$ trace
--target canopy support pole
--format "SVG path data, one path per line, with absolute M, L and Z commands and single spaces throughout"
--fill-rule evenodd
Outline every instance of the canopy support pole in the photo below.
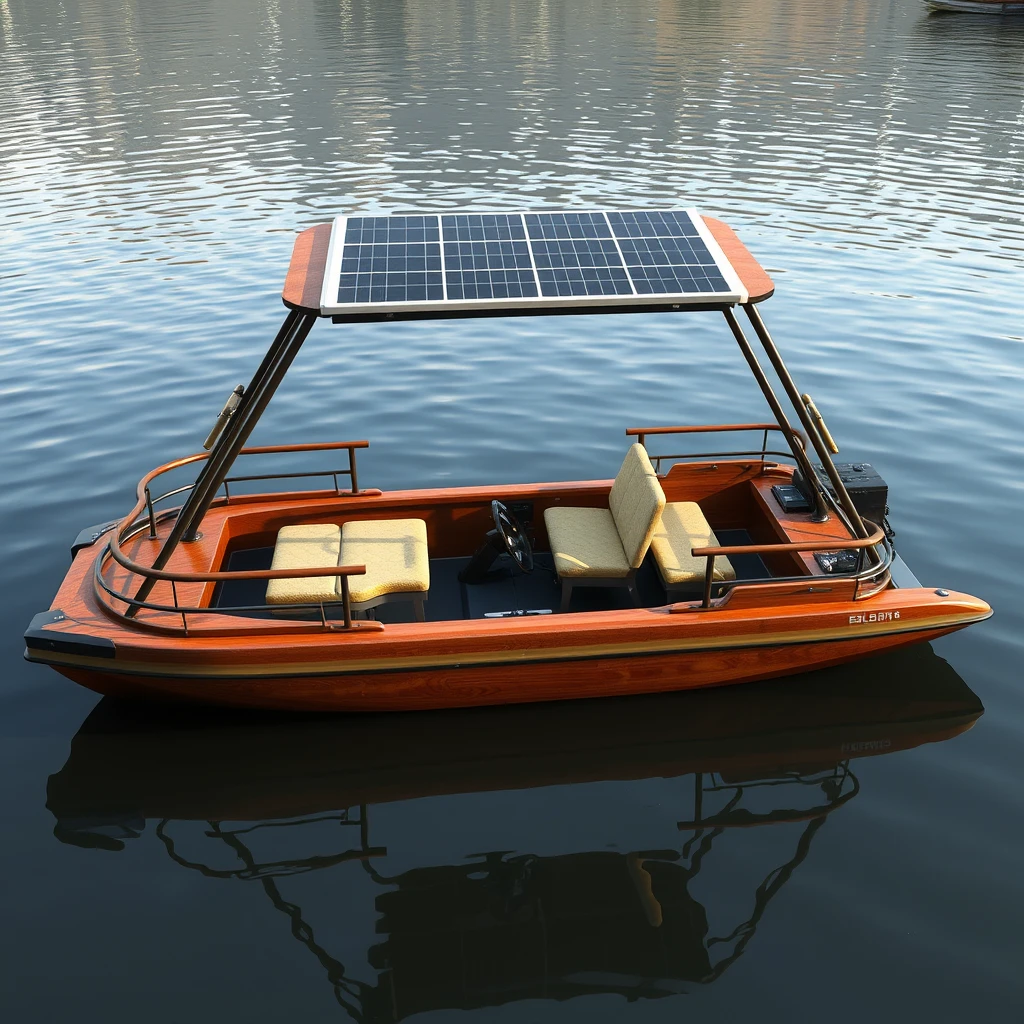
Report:
M 731 308 L 726 308 L 723 312 L 731 330 L 787 441 L 794 457 L 812 490 L 815 504 L 813 519 L 816 523 L 829 520 L 829 513 L 820 488 L 820 484 L 812 469 L 806 452 L 798 442 L 787 416 Z
M 214 446 L 153 563 L 153 569 L 162 570 L 179 543 L 197 539 L 199 527 L 215 496 L 299 350 L 318 316 L 315 312 L 291 310 L 244 393 L 238 406 Z M 145 578 L 125 614 L 132 618 L 140 608 L 136 602 L 145 601 L 157 581 L 152 578 Z
M 862 538 L 867 537 L 869 533 L 846 488 L 832 460 L 831 455 L 802 399 L 798 389 L 760 315 L 754 306 L 748 304 L 744 309 L 798 416 L 817 454 L 833 488 L 857 535 Z M 809 483 L 814 484 L 815 477 L 808 477 Z

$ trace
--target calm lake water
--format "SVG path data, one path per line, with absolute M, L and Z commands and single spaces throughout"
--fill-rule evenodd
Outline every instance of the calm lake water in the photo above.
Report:
M 10 1020 L 282 1021 L 735 1021 L 1019 1021 L 1024 1014 L 1022 850 L 1024 475 L 1024 18 L 928 15 L 918 0 L 403 0 L 0 0 L 0 553 L 7 577 L 0 593 L 0 838 L 5 884 L 0 1004 Z M 22 629 L 56 592 L 77 530 L 124 513 L 145 470 L 198 447 L 230 387 L 248 378 L 284 314 L 278 297 L 295 232 L 341 212 L 691 205 L 728 220 L 775 278 L 778 293 L 763 309 L 800 385 L 814 394 L 848 460 L 870 460 L 886 479 L 899 552 L 925 583 L 979 594 L 995 607 L 992 620 L 928 647 L 799 680 L 647 700 L 354 720 L 215 716 L 121 709 L 22 659 Z M 382 487 L 613 476 L 631 424 L 760 420 L 767 409 L 718 318 L 700 315 L 316 327 L 253 443 L 370 438 L 361 481 Z

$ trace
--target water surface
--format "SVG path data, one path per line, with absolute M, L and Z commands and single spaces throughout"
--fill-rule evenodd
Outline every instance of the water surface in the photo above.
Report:
M 153 1020 L 397 1020 L 731 1019 L 753 1013 L 776 1020 L 1016 1019 L 1021 1008 L 1021 698 L 1024 321 L 1020 300 L 1024 238 L 1024 18 L 929 16 L 915 0 L 605 0 L 596 3 L 355 0 L 0 0 L 0 438 L 0 547 L 7 572 L 0 635 L 5 878 L 3 1007 L 18 1020 L 104 1019 L 129 1007 Z M 693 205 L 730 223 L 773 275 L 778 294 L 762 309 L 801 387 L 813 393 L 848 459 L 871 461 L 887 481 L 899 551 L 925 583 L 980 594 L 997 615 L 906 660 L 897 658 L 770 688 L 629 705 L 628 712 L 552 709 L 394 723 L 172 722 L 122 713 L 20 657 L 28 618 L 50 604 L 77 530 L 126 511 L 139 475 L 199 446 L 229 389 L 249 375 L 284 315 L 278 296 L 295 232 L 341 212 Z M 316 327 L 253 439 L 256 444 L 369 437 L 361 482 L 382 487 L 612 476 L 629 425 L 762 420 L 765 404 L 718 319 L 710 315 Z M 718 772 L 764 815 L 802 808 L 806 818 L 723 830 L 693 828 L 698 776 Z M 950 716 L 977 714 L 972 691 L 987 710 L 971 731 L 944 739 Z M 757 704 L 807 713 L 795 737 Z M 247 827 L 247 855 L 218 834 Z M 664 916 L 655 927 L 644 871 Z M 643 743 L 648 715 L 660 748 Z

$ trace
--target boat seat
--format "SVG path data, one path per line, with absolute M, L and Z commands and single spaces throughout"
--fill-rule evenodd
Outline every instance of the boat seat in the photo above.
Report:
M 544 518 L 557 575 L 562 583 L 561 612 L 569 611 L 573 586 L 625 586 L 637 605 L 639 600 L 635 584 L 635 576 L 646 555 L 666 501 L 665 496 L 646 451 L 640 444 L 633 444 L 628 451 L 609 494 L 608 508 L 581 508 L 553 506 L 544 510 Z
M 280 529 L 277 536 L 271 569 L 285 569 L 328 568 L 339 565 L 341 546 L 341 528 L 335 524 L 324 523 L 285 526 Z M 339 601 L 338 578 L 330 576 L 303 578 L 279 578 L 268 581 L 265 600 L 267 604 L 324 603 Z
M 418 621 L 425 621 L 424 606 L 430 584 L 426 523 L 420 519 L 396 519 L 392 520 L 366 520 L 346 522 L 341 529 L 341 564 L 366 565 L 366 574 L 349 579 L 351 608 L 355 612 L 364 612 L 381 604 L 393 601 L 413 601 Z
M 691 548 L 718 546 L 719 543 L 697 502 L 671 502 L 666 505 L 651 542 L 651 551 L 666 591 L 670 593 L 675 590 L 690 589 L 705 578 L 707 558 L 693 557 Z M 726 556 L 716 556 L 712 579 L 718 582 L 736 580 L 735 570 Z

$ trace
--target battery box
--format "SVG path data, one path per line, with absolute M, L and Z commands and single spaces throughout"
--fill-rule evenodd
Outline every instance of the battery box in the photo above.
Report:
M 845 486 L 858 513 L 864 518 L 879 526 L 883 526 L 887 511 L 887 485 L 871 464 L 865 463 L 835 463 L 835 469 Z M 794 473 L 793 482 L 813 505 L 811 490 L 799 469 Z M 812 466 L 820 481 L 835 499 L 837 495 L 831 485 L 828 475 L 821 465 Z

